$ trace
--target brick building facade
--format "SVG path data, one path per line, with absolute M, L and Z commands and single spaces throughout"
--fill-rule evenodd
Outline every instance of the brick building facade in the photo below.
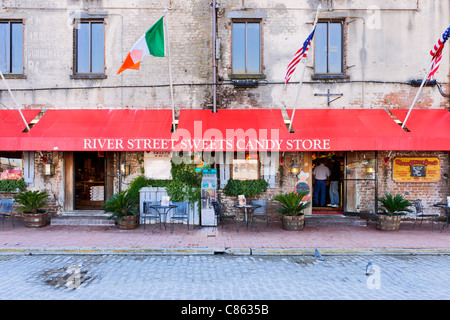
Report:
M 290 123 L 290 114 L 296 99 L 301 71 L 297 69 L 287 87 L 284 81 L 286 66 L 311 31 L 318 4 L 322 6 L 314 39 L 311 44 L 295 117 L 302 117 L 302 110 L 383 110 L 389 118 L 394 110 L 404 110 L 409 108 L 418 90 L 414 80 L 422 79 L 430 60 L 429 51 L 448 26 L 450 4 L 444 1 L 378 0 L 368 5 L 359 1 L 329 0 L 280 1 L 226 0 L 209 1 L 199 0 L 128 1 L 118 0 L 69 0 L 61 1 L 3 0 L 0 8 L 1 39 L 9 51 L 0 56 L 1 68 L 20 108 L 41 111 L 32 120 L 37 123 L 48 116 L 45 111 L 90 109 L 173 110 L 177 125 L 183 110 L 276 110 L 281 113 L 282 125 Z M 270 181 L 268 191 L 256 197 L 270 200 L 275 194 L 293 191 L 299 178 L 289 172 L 293 158 L 304 173 L 308 174 L 307 182 L 312 186 L 312 175 L 315 159 L 337 155 L 341 164 L 340 213 L 373 213 L 375 209 L 375 195 L 387 192 L 402 192 L 410 200 L 421 198 L 426 208 L 437 211 L 432 205 L 446 200 L 450 193 L 448 181 L 450 144 L 444 133 L 444 145 L 438 148 L 402 149 L 386 148 L 318 148 L 312 147 L 280 152 L 270 166 L 257 165 L 257 175 Z M 151 167 L 156 158 L 148 158 L 147 150 L 98 149 L 95 157 L 100 168 L 95 168 L 85 151 L 76 149 L 2 148 L 1 158 L 18 157 L 7 153 L 13 151 L 22 152 L 23 168 L 32 164 L 33 169 L 22 169 L 30 188 L 49 191 L 58 214 L 76 214 L 75 198 L 78 192 L 75 185 L 86 166 L 104 172 L 98 186 L 105 186 L 108 196 L 126 188 L 134 179 Z M 166 25 L 166 57 L 145 57 L 139 71 L 131 70 L 116 74 L 133 44 L 164 14 Z M 436 78 L 437 83 L 424 87 L 414 109 L 437 111 L 450 110 L 450 57 L 446 46 Z M 412 158 L 428 157 L 439 160 L 439 172 L 437 181 L 395 181 L 394 158 Z M 233 174 L 234 164 L 218 164 L 220 184 L 219 196 L 226 210 L 231 211 L 236 198 L 223 195 L 223 187 Z M 3 85 L 0 89 L 0 104 L 5 109 L 17 109 Z M 352 168 L 374 168 L 365 176 L 354 180 Z M 130 174 L 119 179 L 116 174 L 122 163 L 130 164 Z M 56 166 L 52 176 L 43 175 L 43 163 L 50 161 Z M 274 212 L 275 203 L 269 202 L 269 211 Z M 170 45 L 170 62 L 167 51 Z

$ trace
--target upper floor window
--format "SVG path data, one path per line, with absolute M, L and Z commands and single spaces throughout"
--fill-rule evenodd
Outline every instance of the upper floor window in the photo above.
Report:
M 260 21 L 234 21 L 232 25 L 232 75 L 257 75 L 262 73 L 261 68 L 261 26 Z
M 23 74 L 23 25 L 22 21 L 0 21 L 0 69 L 2 73 L 9 74 Z
M 104 74 L 104 26 L 103 21 L 81 21 L 77 22 L 77 26 L 75 34 L 76 39 L 75 58 L 75 74 Z
M 329 21 L 325 22 L 319 22 L 316 27 L 315 38 L 315 75 L 341 75 L 344 73 L 343 69 L 344 64 L 343 57 L 343 22 L 338 22 Z

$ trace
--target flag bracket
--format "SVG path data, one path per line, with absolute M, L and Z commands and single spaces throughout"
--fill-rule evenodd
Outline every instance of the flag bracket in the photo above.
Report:
M 336 94 L 330 93 L 330 89 L 328 89 L 326 94 L 319 94 L 317 93 L 313 95 L 318 96 L 327 96 L 327 103 L 328 107 L 329 107 L 331 103 L 341 98 L 343 95 L 342 93 Z M 338 96 L 338 97 L 332 100 L 330 100 L 331 95 L 332 96 Z
M 423 80 L 424 79 L 412 79 L 409 84 L 414 87 L 420 87 Z M 432 79 L 434 80 L 426 80 L 424 84 L 425 87 L 433 87 L 437 85 L 437 83 L 436 79 Z

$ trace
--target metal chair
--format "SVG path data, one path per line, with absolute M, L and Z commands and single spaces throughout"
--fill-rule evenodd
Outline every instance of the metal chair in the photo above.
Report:
M 170 218 L 171 222 L 173 223 L 174 220 L 179 221 L 187 221 L 187 229 L 189 232 L 189 202 L 173 202 L 172 204 L 177 206 L 174 212 Z M 174 227 L 172 223 L 171 229 L 171 232 L 173 232 Z
M 4 231 L 4 222 L 5 218 L 11 218 L 12 227 L 14 228 L 14 215 L 13 210 L 14 200 L 12 199 L 0 199 L 0 216 L 2 219 L 2 223 L 3 229 Z
M 433 223 L 434 219 L 439 217 L 440 215 L 436 213 L 437 214 L 425 214 L 423 208 L 422 201 L 419 199 L 418 199 L 414 201 L 414 204 L 416 213 L 416 217 L 415 222 L 413 227 L 414 229 L 417 221 L 417 218 L 421 218 L 421 221 L 419 227 L 420 227 L 422 223 L 424 218 L 433 218 L 431 219 L 432 223 L 432 231 L 433 229 Z M 438 221 L 438 229 L 439 227 L 439 219 Z
M 159 212 L 155 209 L 150 207 L 150 206 L 155 205 L 160 205 L 161 201 L 144 201 L 144 208 L 143 213 L 141 216 L 145 231 L 145 227 L 147 218 L 149 218 L 149 220 L 156 219 L 161 225 L 161 216 Z
M 250 222 L 252 227 L 255 219 L 265 219 L 267 223 L 267 227 L 270 231 L 270 216 L 267 212 L 267 200 L 252 200 L 251 203 L 253 205 L 259 205 L 260 207 L 253 210 L 251 214 L 251 218 Z
M 239 232 L 239 230 L 236 217 L 235 215 L 226 215 L 222 212 L 222 208 L 219 201 L 213 201 L 212 203 L 217 220 L 218 223 L 222 221 L 230 221 L 234 222 L 236 227 L 236 231 Z

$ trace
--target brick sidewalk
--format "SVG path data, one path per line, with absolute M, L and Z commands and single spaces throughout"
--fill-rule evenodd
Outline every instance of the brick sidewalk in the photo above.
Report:
M 385 232 L 376 230 L 374 224 L 369 222 L 366 227 L 322 226 L 306 227 L 301 231 L 284 231 L 279 223 L 273 222 L 269 231 L 264 224 L 259 225 L 257 230 L 253 228 L 248 230 L 243 227 L 237 233 L 233 224 L 212 228 L 196 228 L 188 231 L 184 225 L 176 225 L 173 234 L 169 230 L 157 229 L 153 232 L 148 225 L 144 231 L 143 225 L 134 230 L 121 230 L 113 226 L 96 227 L 68 226 L 49 226 L 38 229 L 26 228 L 21 220 L 16 220 L 14 230 L 9 221 L 5 221 L 5 230 L 0 229 L 0 253 L 33 251 L 38 252 L 46 252 L 57 251 L 95 253 L 119 252 L 164 253 L 174 252 L 185 253 L 220 253 L 225 252 L 238 254 L 259 253 L 291 254 L 296 253 L 309 252 L 315 248 L 319 248 L 324 252 L 346 252 L 366 250 L 401 251 L 431 252 L 450 253 L 450 230 L 445 228 L 442 234 L 435 224 L 433 232 L 430 223 L 425 223 L 420 227 L 413 228 L 413 223 L 403 221 L 399 232 Z

